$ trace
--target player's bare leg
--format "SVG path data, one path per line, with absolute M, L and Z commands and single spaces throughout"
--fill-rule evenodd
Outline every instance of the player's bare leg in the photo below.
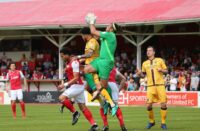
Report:
M 91 125 L 91 129 L 90 127 L 89 131 L 97 131 L 98 130 L 98 126 L 95 121 L 90 110 L 86 107 L 85 103 L 78 103 L 79 108 L 82 112 L 87 120 L 88 120 Z
M 161 116 L 161 127 L 163 130 L 167 130 L 166 121 L 167 111 L 167 107 L 166 103 L 161 103 L 161 108 L 160 112 Z
M 103 88 L 100 83 L 96 85 L 97 90 L 93 92 L 93 96 L 92 101 L 93 101 L 100 95 L 101 91 Z M 91 66 L 93 65 L 88 64 L 90 65 L 86 65 L 84 69 L 84 73 L 86 74 L 91 73 L 96 73 L 96 70 Z
M 19 100 L 22 113 L 22 118 L 26 118 L 26 117 L 25 104 L 23 100 Z
M 13 116 L 13 118 L 16 119 L 16 101 L 14 100 L 11 101 L 11 105 Z
M 73 113 L 72 117 L 73 115 L 72 124 L 73 125 L 75 125 L 77 123 L 80 116 L 80 113 L 77 111 L 75 109 L 73 105 L 70 100 L 70 99 L 63 95 L 61 95 L 60 94 L 59 99 L 63 105 L 65 105 L 66 108 L 72 113 Z
M 146 125 L 146 129 L 149 129 L 155 125 L 155 121 L 154 114 L 152 106 L 152 103 L 147 103 L 147 111 L 149 119 L 149 122 L 147 126 Z

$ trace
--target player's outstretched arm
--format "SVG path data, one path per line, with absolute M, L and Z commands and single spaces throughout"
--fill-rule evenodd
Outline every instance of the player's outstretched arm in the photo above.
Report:
M 100 31 L 97 30 L 94 24 L 91 24 L 90 26 L 91 34 L 96 35 L 94 36 L 100 37 Z
M 87 54 L 79 55 L 76 57 L 79 59 L 86 58 L 90 58 L 94 53 L 94 51 L 90 49 L 88 53 Z
M 88 13 L 85 18 L 87 25 L 88 23 L 90 28 L 91 34 L 92 34 L 98 37 L 100 37 L 100 31 L 96 30 L 96 28 L 94 24 L 96 23 L 96 21 L 97 15 L 96 17 L 94 13 Z

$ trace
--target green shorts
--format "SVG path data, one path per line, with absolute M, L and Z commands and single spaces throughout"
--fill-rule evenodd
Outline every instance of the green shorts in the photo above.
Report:
M 110 73 L 114 66 L 114 62 L 110 60 L 107 59 L 97 58 L 90 63 L 95 70 L 96 70 L 98 74 L 101 79 L 108 80 Z

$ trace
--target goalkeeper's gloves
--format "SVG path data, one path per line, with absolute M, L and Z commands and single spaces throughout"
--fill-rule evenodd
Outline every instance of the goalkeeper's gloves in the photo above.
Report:
M 87 24 L 95 24 L 96 22 L 96 20 L 97 16 L 96 16 L 92 13 L 88 13 L 85 18 Z

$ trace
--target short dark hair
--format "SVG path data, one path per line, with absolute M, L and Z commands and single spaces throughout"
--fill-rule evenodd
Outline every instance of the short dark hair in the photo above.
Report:
M 16 67 L 16 63 L 14 62 L 10 62 L 9 67 L 9 69 L 11 65 L 14 64 Z
M 66 55 L 71 55 L 72 53 L 71 49 L 66 47 L 65 47 L 61 49 L 60 52 L 61 53 L 65 54 Z
M 148 46 L 147 49 L 150 48 L 152 48 L 154 52 L 156 51 L 155 47 L 152 46 Z
M 83 29 L 82 27 L 81 34 L 87 35 L 91 34 L 90 28 L 88 27 L 84 27 Z

